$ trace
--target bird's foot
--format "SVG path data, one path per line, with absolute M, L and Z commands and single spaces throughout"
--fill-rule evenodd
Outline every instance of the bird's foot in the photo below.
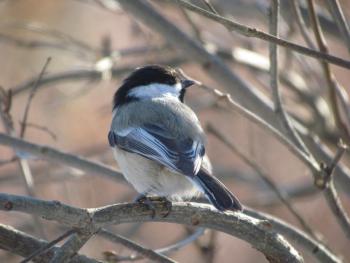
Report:
M 156 214 L 156 204 L 159 203 L 163 205 L 166 209 L 165 214 L 162 215 L 162 217 L 167 217 L 169 214 L 171 210 L 172 206 L 172 202 L 167 199 L 166 197 L 154 196 L 139 195 L 135 200 L 137 203 L 146 205 L 148 209 L 152 211 L 151 217 L 154 218 Z

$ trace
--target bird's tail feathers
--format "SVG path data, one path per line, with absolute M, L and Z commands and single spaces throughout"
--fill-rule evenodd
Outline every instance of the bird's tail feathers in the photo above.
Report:
M 202 169 L 197 173 L 197 175 L 193 177 L 194 181 L 203 189 L 205 195 L 216 208 L 221 211 L 228 210 L 242 210 L 242 206 L 239 200 L 228 190 L 224 184 L 219 181 L 219 180 Z

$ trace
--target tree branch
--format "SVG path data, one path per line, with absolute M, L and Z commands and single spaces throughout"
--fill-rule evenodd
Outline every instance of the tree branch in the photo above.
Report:
M 94 173 L 102 175 L 119 182 L 125 182 L 121 173 L 101 163 L 91 161 L 82 157 L 68 153 L 63 152 L 51 147 L 43 145 L 35 144 L 29 142 L 24 140 L 9 136 L 3 133 L 0 133 L 0 145 L 4 145 L 26 153 L 29 153 L 42 159 L 64 164 L 68 166 L 73 167 L 86 172 L 90 173 Z
M 38 239 L 25 233 L 6 225 L 0 224 L 0 248 L 23 257 L 27 257 L 37 251 L 41 248 L 47 246 L 49 243 L 41 239 Z M 48 251 L 43 254 L 39 255 L 37 258 L 33 259 L 33 262 L 42 263 L 48 263 L 53 256 L 55 251 L 59 250 L 59 247 L 55 246 Z M 102 262 L 80 255 L 76 255 L 71 261 L 71 263 L 102 263 Z
M 152 217 L 152 211 L 147 206 L 140 204 L 120 204 L 97 208 L 86 209 L 76 208 L 54 201 L 47 201 L 26 197 L 4 194 L 0 194 L 0 210 L 7 211 L 18 211 L 36 215 L 44 218 L 48 220 L 53 220 L 70 227 L 77 227 L 81 229 L 97 229 L 108 225 L 135 222 L 162 221 L 209 228 L 224 232 L 249 242 L 252 246 L 263 253 L 272 262 L 303 262 L 302 258 L 294 248 L 289 245 L 283 237 L 266 226 L 261 221 L 238 212 L 230 212 L 222 213 L 208 205 L 189 203 L 174 203 L 170 213 L 166 218 L 162 217 L 162 213 L 168 210 L 161 204 L 154 204 L 158 212 L 153 220 Z
M 317 258 L 319 262 L 329 263 L 331 262 L 335 263 L 339 263 L 344 262 L 334 254 L 328 248 L 309 236 L 305 233 L 286 222 L 282 220 L 267 214 L 248 208 L 243 212 L 249 215 L 253 216 L 262 220 L 267 220 L 267 223 L 270 223 L 274 229 L 288 238 L 297 244 L 301 246 L 306 249 L 309 254 Z

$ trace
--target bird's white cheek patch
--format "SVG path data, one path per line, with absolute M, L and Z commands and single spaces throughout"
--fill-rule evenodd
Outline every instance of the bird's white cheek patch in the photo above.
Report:
M 177 97 L 179 96 L 182 88 L 180 83 L 174 84 L 176 85 L 171 85 L 155 83 L 156 84 L 153 84 L 142 86 L 137 87 L 131 90 L 128 95 L 134 97 L 142 99 L 150 98 L 158 98 L 170 96 Z

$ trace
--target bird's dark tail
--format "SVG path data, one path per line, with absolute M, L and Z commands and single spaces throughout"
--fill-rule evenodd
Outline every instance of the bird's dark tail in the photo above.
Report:
M 219 180 L 202 169 L 201 169 L 196 176 L 193 177 L 194 181 L 203 189 L 206 196 L 210 201 L 217 209 L 221 211 L 228 210 L 242 210 L 242 206 L 238 199 L 228 190 L 224 184 L 219 181 Z

